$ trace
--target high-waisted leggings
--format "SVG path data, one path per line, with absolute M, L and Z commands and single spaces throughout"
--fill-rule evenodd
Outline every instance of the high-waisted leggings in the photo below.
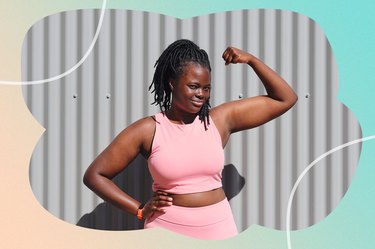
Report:
M 212 205 L 201 207 L 183 207 L 174 205 L 165 207 L 166 213 L 155 213 L 145 221 L 144 228 L 151 228 L 158 227 L 167 229 L 174 232 L 199 239 L 210 240 L 220 240 L 232 237 L 238 234 L 229 203 L 227 199 L 225 199 L 220 202 Z

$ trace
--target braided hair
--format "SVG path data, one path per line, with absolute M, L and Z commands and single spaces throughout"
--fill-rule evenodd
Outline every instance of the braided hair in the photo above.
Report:
M 154 66 L 155 67 L 155 71 L 152 82 L 149 88 L 154 94 L 154 102 L 151 104 L 159 105 L 161 111 L 164 112 L 170 109 L 171 105 L 171 89 L 169 85 L 169 81 L 178 79 L 184 73 L 184 67 L 192 63 L 197 64 L 206 68 L 211 72 L 211 68 L 207 52 L 204 50 L 199 48 L 196 44 L 189 40 L 185 39 L 181 39 L 174 42 L 167 47 L 156 62 Z M 204 123 L 205 128 L 207 131 L 207 124 L 209 124 L 209 111 L 210 105 L 208 99 L 203 105 L 198 113 L 200 121 Z

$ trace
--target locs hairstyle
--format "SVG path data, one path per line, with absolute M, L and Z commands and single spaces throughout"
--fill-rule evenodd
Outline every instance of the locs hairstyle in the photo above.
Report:
M 210 64 L 207 52 L 204 50 L 199 48 L 196 44 L 189 40 L 181 39 L 174 42 L 167 47 L 156 62 L 154 66 L 155 67 L 155 71 L 152 82 L 149 88 L 154 94 L 154 102 L 151 104 L 159 105 L 162 112 L 164 112 L 170 109 L 171 101 L 171 90 L 168 81 L 177 79 L 182 75 L 185 66 L 192 63 L 195 63 L 207 68 L 211 72 Z M 209 124 L 209 111 L 210 105 L 208 99 L 207 102 L 203 105 L 198 114 L 201 121 L 204 122 L 205 129 L 207 130 L 207 124 Z

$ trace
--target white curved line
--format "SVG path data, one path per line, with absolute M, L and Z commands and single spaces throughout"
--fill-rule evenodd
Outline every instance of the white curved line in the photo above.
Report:
M 107 0 L 103 0 L 100 17 L 96 31 L 93 39 L 88 49 L 82 58 L 73 67 L 61 74 L 56 76 L 45 79 L 40 80 L 28 81 L 0 81 L 0 84 L 11 85 L 31 85 L 47 83 L 53 81 L 60 79 L 70 74 L 83 64 L 83 63 L 87 58 L 90 54 L 97 40 L 103 23 Z
M 293 199 L 294 195 L 299 184 L 302 179 L 314 165 L 322 159 L 331 154 L 346 147 L 362 142 L 373 139 L 375 139 L 375 135 L 372 136 L 370 136 L 355 140 L 346 143 L 336 147 L 323 154 L 317 158 L 310 164 L 309 164 L 299 176 L 291 191 L 288 202 L 286 218 L 286 225 L 287 241 L 288 249 L 292 249 L 290 235 L 290 218 L 291 206 Z

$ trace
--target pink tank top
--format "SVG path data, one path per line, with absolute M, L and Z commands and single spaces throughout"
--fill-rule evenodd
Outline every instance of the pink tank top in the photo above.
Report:
M 224 154 L 220 134 L 210 117 L 210 125 L 208 125 L 206 131 L 198 116 L 197 116 L 193 123 L 189 124 L 177 124 L 173 123 L 162 113 L 155 114 L 156 124 L 156 129 L 153 141 L 151 153 L 148 159 L 148 166 L 153 179 L 153 191 L 162 190 L 169 193 L 178 194 L 201 192 L 211 190 L 222 186 L 221 175 L 224 165 Z

